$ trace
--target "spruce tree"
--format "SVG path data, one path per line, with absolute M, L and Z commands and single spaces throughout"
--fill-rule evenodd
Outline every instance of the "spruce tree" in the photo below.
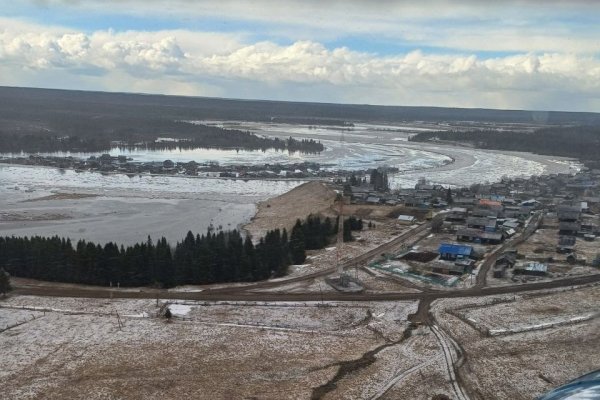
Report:
M 305 239 L 301 221 L 298 219 L 292 230 L 290 238 L 290 253 L 293 264 L 301 264 L 305 261 L 306 257 L 305 250 Z
M 351 231 L 351 220 L 349 219 L 345 219 L 343 225 L 343 241 L 345 242 L 349 242 L 353 240 L 352 234 Z
M 4 269 L 0 268 L 0 293 L 4 298 L 10 290 L 12 290 L 10 283 L 9 275 L 8 274 Z
M 172 266 L 172 259 L 171 250 L 165 238 L 163 236 L 157 243 L 155 247 L 155 256 L 158 282 L 160 282 L 161 286 L 167 288 L 175 286 L 174 273 Z
M 255 258 L 254 246 L 250 237 L 246 236 L 243 246 L 243 252 L 242 259 L 240 263 L 240 281 L 252 281 L 256 280 L 254 273 L 254 265 L 256 261 Z

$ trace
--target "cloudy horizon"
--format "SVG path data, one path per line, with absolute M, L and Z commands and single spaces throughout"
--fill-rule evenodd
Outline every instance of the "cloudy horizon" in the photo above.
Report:
M 354 0 L 339 2 L 257 0 L 252 2 L 223 0 L 216 4 L 206 1 L 162 1 L 33 0 L 3 4 L 0 19 L 0 85 L 235 98 L 366 104 L 575 111 L 599 111 L 600 101 L 600 6 L 580 1 L 510 1 L 488 6 L 469 0 L 454 2 L 440 0 L 425 2 L 385 1 L 371 2 Z

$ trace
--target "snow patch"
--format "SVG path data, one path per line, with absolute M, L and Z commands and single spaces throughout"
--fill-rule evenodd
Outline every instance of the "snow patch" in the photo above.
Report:
M 169 311 L 170 309 L 172 315 L 175 316 L 181 317 L 185 316 L 190 312 L 192 307 L 188 305 L 178 304 L 173 304 L 169 305 Z

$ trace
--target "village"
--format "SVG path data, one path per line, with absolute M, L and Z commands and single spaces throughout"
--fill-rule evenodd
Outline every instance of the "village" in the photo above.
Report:
M 221 165 L 216 162 L 208 162 L 200 163 L 195 161 L 183 162 L 175 162 L 171 160 L 142 162 L 123 155 L 113 156 L 106 154 L 97 156 L 93 155 L 86 158 L 81 158 L 69 156 L 34 155 L 11 157 L 0 157 L 0 163 L 51 167 L 63 170 L 69 169 L 78 172 L 99 172 L 105 174 L 126 174 L 131 177 L 141 174 L 199 177 L 233 178 L 246 179 L 323 179 L 336 177 L 341 172 L 327 169 L 328 165 L 305 161 L 296 163 L 252 165 L 244 164 Z
M 378 213 L 387 216 L 381 222 L 392 220 L 397 227 L 412 228 L 428 223 L 430 227 L 428 233 L 411 246 L 403 246 L 383 255 L 368 265 L 369 269 L 431 287 L 440 288 L 463 287 L 475 284 L 476 278 L 487 281 L 488 285 L 503 285 L 592 273 L 600 267 L 600 255 L 595 238 L 600 235 L 600 198 L 597 193 L 600 171 L 584 169 L 574 175 L 564 174 L 537 176 L 526 179 L 504 179 L 500 182 L 489 184 L 477 184 L 467 188 L 450 188 L 421 179 L 413 189 L 388 190 L 387 185 L 367 184 L 359 179 L 347 182 L 343 190 L 348 196 L 350 207 L 380 207 L 388 211 Z

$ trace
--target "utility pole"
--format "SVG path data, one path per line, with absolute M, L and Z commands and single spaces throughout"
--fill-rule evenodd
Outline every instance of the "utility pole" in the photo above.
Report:
M 120 318 L 119 314 L 115 309 L 115 313 L 117 318 L 118 327 L 119 331 L 121 331 L 123 326 L 123 324 Z
M 321 305 L 324 306 L 323 294 L 321 286 L 321 284 L 319 281 L 319 286 L 321 301 Z

